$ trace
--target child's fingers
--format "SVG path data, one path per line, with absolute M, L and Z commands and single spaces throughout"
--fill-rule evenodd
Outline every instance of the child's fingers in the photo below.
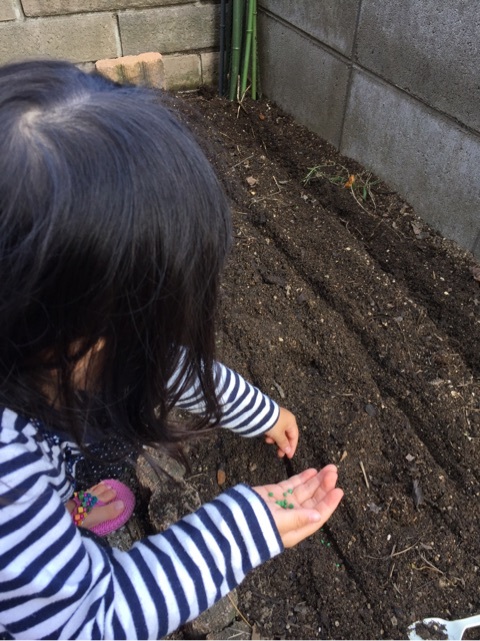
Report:
M 336 485 L 338 474 L 336 466 L 332 465 L 328 465 L 319 471 L 312 474 L 310 470 L 306 471 L 310 473 L 304 476 L 300 475 L 299 481 L 294 487 L 294 491 L 293 495 L 297 502 L 304 507 L 310 508 L 315 506 L 318 501 L 322 499 L 324 495 L 333 489 Z M 294 477 L 288 480 L 291 481 Z
M 278 448 L 278 455 L 281 457 L 287 455 L 288 458 L 292 458 L 296 450 L 298 442 L 298 429 L 296 425 L 287 429 L 276 437 L 274 441 Z
M 286 455 L 290 458 L 294 455 L 298 442 L 299 435 L 298 426 L 294 415 L 284 408 L 280 408 L 278 419 L 274 426 L 264 434 L 265 442 L 269 444 L 276 443 L 278 456 L 282 457 Z
M 277 484 L 271 484 L 252 488 L 266 501 L 271 502 L 282 501 L 288 498 L 288 502 L 295 501 L 297 507 L 299 507 L 299 502 L 294 497 L 294 493 L 311 478 L 317 476 L 317 470 L 312 468 L 306 470 L 299 474 L 292 476 L 292 477 Z
M 283 491 L 291 489 L 297 491 L 312 479 L 313 479 L 317 476 L 318 472 L 315 468 L 308 468 L 300 473 L 280 482 L 279 485 Z
M 320 470 L 316 477 L 309 480 L 305 485 L 304 489 L 307 495 L 311 496 L 313 499 L 317 494 L 326 493 L 335 488 L 338 478 L 338 471 L 335 465 L 329 465 Z
M 290 447 L 290 452 L 288 455 L 289 458 L 292 458 L 295 453 L 298 443 L 299 437 L 299 433 L 296 424 L 294 429 L 287 430 L 287 434 L 289 439 Z
M 276 444 L 277 448 L 277 453 L 279 457 L 283 457 L 286 453 L 290 458 L 293 454 L 293 453 L 290 441 L 286 434 L 287 433 L 281 433 L 275 437 L 267 435 L 264 436 L 265 443 L 270 444 Z
M 278 513 L 274 517 L 285 547 L 291 547 L 313 534 L 328 521 L 339 504 L 343 497 L 343 490 L 336 488 L 327 494 L 314 511 L 306 508 L 289 511 L 293 518 L 289 523 L 281 523 L 289 517 L 288 510 L 282 510 L 283 514 Z M 317 520 L 312 520 L 315 513 Z

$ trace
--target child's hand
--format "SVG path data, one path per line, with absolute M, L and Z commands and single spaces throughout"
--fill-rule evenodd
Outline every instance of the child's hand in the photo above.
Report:
M 336 488 L 337 476 L 337 468 L 333 465 L 328 465 L 321 470 L 309 469 L 278 484 L 269 485 L 253 488 L 265 501 L 272 514 L 283 543 L 285 547 L 292 547 L 318 530 L 331 516 L 339 504 L 343 496 L 343 492 L 340 488 Z
M 298 443 L 299 433 L 297 423 L 294 415 L 284 408 L 280 408 L 280 412 L 279 417 L 275 425 L 268 431 L 264 435 L 266 444 L 276 444 L 278 449 L 278 456 L 283 458 L 286 454 L 288 458 L 292 458 L 295 452 Z

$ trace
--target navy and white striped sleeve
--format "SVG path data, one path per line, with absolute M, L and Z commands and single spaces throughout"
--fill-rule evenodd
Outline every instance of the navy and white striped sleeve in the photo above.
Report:
M 278 419 L 280 409 L 277 403 L 243 378 L 240 374 L 217 362 L 215 366 L 215 378 L 216 390 L 222 410 L 222 417 L 219 426 L 227 428 L 245 437 L 258 436 L 271 429 Z M 201 413 L 204 406 L 200 387 L 194 384 L 183 396 L 177 406 L 193 413 Z
M 66 638 L 100 639 L 104 638 L 157 639 L 169 634 L 180 625 L 192 619 L 241 582 L 249 571 L 282 551 L 282 543 L 268 508 L 260 497 L 249 487 L 241 485 L 232 488 L 164 532 L 139 541 L 127 552 L 101 547 L 93 540 L 82 536 L 79 529 L 74 526 L 51 480 L 59 471 L 31 437 L 7 422 L 2 423 L 0 434 L 0 636 L 21 639 L 48 638 Z

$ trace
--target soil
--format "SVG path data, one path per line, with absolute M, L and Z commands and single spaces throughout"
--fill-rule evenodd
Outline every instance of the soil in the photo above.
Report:
M 204 501 L 240 481 L 253 485 L 276 481 L 311 466 L 320 467 L 332 461 L 339 466 L 339 484 L 346 493 L 341 506 L 320 533 L 254 571 L 239 588 L 239 612 L 263 639 L 357 639 L 406 638 L 406 626 L 425 617 L 461 618 L 480 612 L 480 267 L 473 257 L 436 233 L 395 192 L 267 101 L 232 103 L 204 91 L 174 101 L 196 132 L 206 131 L 211 158 L 232 199 L 235 241 L 223 281 L 218 357 L 297 415 L 301 436 L 297 453 L 289 464 L 277 458 L 271 446 L 220 431 L 190 449 L 191 479 Z M 468 633 L 470 639 L 480 639 L 478 628 Z M 352 187 L 344 187 L 351 175 L 356 176 Z

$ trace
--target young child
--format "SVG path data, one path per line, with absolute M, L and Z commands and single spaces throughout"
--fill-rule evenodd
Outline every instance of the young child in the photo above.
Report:
M 159 638 L 194 618 L 241 582 L 250 570 L 317 531 L 333 513 L 342 497 L 335 466 L 308 470 L 281 483 L 252 488 L 242 484 L 228 490 L 164 532 L 138 542 L 128 553 L 107 547 L 86 532 L 98 524 L 114 519 L 127 508 L 108 480 L 90 491 L 102 504 L 88 506 L 84 521 L 71 518 L 81 495 L 75 495 L 75 469 L 89 439 L 116 435 L 136 449 L 148 443 L 170 449 L 193 432 L 219 425 L 247 437 L 261 435 L 283 455 L 293 456 L 299 435 L 294 417 L 234 372 L 214 360 L 214 319 L 219 277 L 230 243 L 229 207 L 213 171 L 192 137 L 162 104 L 158 93 L 144 88 L 123 87 L 62 62 L 32 61 L 0 67 L 0 634 L 1 638 Z M 174 406 L 194 412 L 196 424 L 183 428 L 168 421 Z

